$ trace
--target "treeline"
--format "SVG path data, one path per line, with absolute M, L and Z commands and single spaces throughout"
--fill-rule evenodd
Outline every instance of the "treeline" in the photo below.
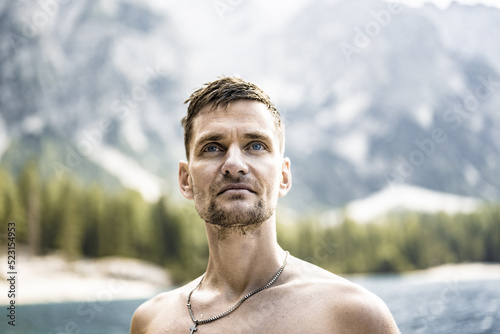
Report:
M 41 180 L 35 162 L 29 162 L 16 178 L 0 167 L 0 223 L 7 232 L 7 222 L 12 221 L 16 222 L 16 243 L 31 254 L 40 255 L 60 251 L 71 259 L 85 257 L 124 256 L 144 259 L 168 267 L 175 281 L 179 282 L 202 273 L 207 263 L 208 251 L 203 223 L 187 200 L 185 205 L 176 204 L 164 197 L 154 203 L 147 203 L 138 192 L 125 189 L 119 192 L 107 192 L 98 184 L 83 185 L 72 178 L 62 178 L 54 177 L 45 181 Z M 7 238 L 2 238 L 1 243 L 5 243 Z M 7 233 L 0 231 L 0 235 Z
M 87 257 L 122 256 L 139 258 L 154 262 L 168 268 L 177 284 L 201 274 L 206 267 L 208 250 L 203 223 L 194 210 L 191 203 L 180 204 L 164 197 L 155 203 L 147 203 L 136 191 L 126 190 L 116 193 L 108 193 L 97 184 L 83 185 L 70 178 L 41 180 L 36 164 L 32 162 L 27 164 L 16 178 L 5 170 L 0 169 L 0 220 L 6 232 L 7 221 L 16 221 L 16 242 L 33 254 L 44 254 L 60 251 L 70 258 Z M 326 227 L 318 223 L 317 217 L 305 217 L 296 223 L 278 224 L 278 242 L 292 254 L 336 273 L 397 272 L 423 268 L 444 263 L 475 261 L 500 262 L 500 205 L 484 207 L 476 213 L 450 216 L 445 214 L 430 215 L 409 213 L 391 216 L 384 223 L 370 224 L 360 224 L 345 218 L 342 223 Z
M 299 257 L 333 272 L 346 273 L 390 273 L 426 268 L 446 263 L 475 262 L 500 262 L 500 205 L 485 205 L 475 213 L 450 215 L 444 214 L 402 213 L 391 215 L 383 222 L 364 224 L 357 223 L 349 219 L 345 219 L 339 224 L 329 227 L 319 227 L 315 218 L 305 219 L 297 225 L 297 230 L 281 241 L 282 245 Z

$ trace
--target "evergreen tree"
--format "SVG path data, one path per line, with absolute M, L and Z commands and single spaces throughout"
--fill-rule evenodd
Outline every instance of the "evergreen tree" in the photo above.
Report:
M 2 222 L 2 226 L 6 226 L 7 222 L 15 222 L 17 226 L 25 221 L 25 214 L 22 202 L 15 182 L 9 173 L 5 170 L 0 168 L 0 221 Z M 5 229 L 0 233 L 5 233 Z
M 29 161 L 25 166 L 20 174 L 19 185 L 21 199 L 25 212 L 27 238 L 28 249 L 30 253 L 35 255 L 40 253 L 40 235 L 41 231 L 40 226 L 40 185 L 38 169 L 35 161 Z M 21 240 L 23 240 L 24 236 L 20 235 Z
M 41 251 L 45 253 L 56 250 L 59 246 L 59 234 L 62 230 L 63 212 L 63 208 L 62 203 L 64 203 L 63 182 L 57 178 L 53 178 L 45 182 L 42 187 L 41 206 L 41 218 L 40 222 L 41 226 L 41 233 L 40 237 L 41 247 Z
M 166 198 L 162 197 L 157 201 L 152 210 L 153 233 L 151 235 L 152 254 L 155 262 L 163 264 L 169 263 L 180 257 L 181 247 L 181 227 L 178 219 L 169 209 L 169 205 Z
M 82 236 L 83 232 L 82 227 L 82 219 L 81 214 L 82 210 L 81 201 L 81 192 L 79 188 L 72 179 L 64 179 L 61 183 L 61 195 L 57 204 L 61 208 L 60 217 L 60 228 L 57 232 L 56 239 L 58 248 L 62 250 L 69 258 L 76 258 L 82 254 Z
M 83 192 L 81 209 L 82 229 L 82 252 L 85 256 L 92 257 L 97 257 L 99 254 L 99 235 L 98 231 L 99 227 L 107 223 L 105 216 L 105 207 L 107 199 L 101 187 L 96 184 L 94 184 Z

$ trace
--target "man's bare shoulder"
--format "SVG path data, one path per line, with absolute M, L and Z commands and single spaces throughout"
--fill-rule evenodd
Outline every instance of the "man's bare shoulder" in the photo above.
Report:
M 339 276 L 299 259 L 293 258 L 290 266 L 294 279 L 290 281 L 293 291 L 303 291 L 299 294 L 303 296 L 307 295 L 316 297 L 328 310 L 330 323 L 328 327 L 336 330 L 331 332 L 345 333 L 374 333 L 387 334 L 400 333 L 394 320 L 389 310 L 384 302 L 377 296 L 361 286 Z
M 332 273 L 308 262 L 302 260 L 295 257 L 291 256 L 286 268 L 287 276 L 291 277 L 288 284 L 293 285 L 294 291 L 305 291 L 312 292 L 308 290 L 323 291 L 327 290 L 330 291 L 340 292 L 345 289 L 349 289 L 354 284 L 346 279 Z
M 183 286 L 176 289 L 161 293 L 145 302 L 138 307 L 134 313 L 132 320 L 130 334 L 144 334 L 158 331 L 156 327 L 158 325 L 155 319 L 160 318 L 162 319 L 162 324 L 169 324 L 168 318 L 177 319 L 176 311 L 185 311 L 184 309 L 180 310 L 178 306 L 186 303 L 185 297 L 198 283 L 200 278 L 197 279 Z

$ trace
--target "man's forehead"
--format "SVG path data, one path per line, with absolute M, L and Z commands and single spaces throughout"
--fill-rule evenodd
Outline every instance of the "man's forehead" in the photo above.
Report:
M 266 105 L 258 101 L 241 99 L 241 100 L 232 101 L 226 104 L 221 104 L 216 106 L 215 104 L 211 103 L 205 106 L 201 109 L 196 117 L 204 115 L 208 117 L 216 115 L 232 114 L 237 117 L 258 116 L 262 116 L 267 119 L 272 119 L 271 111 L 267 107 Z
M 276 132 L 274 119 L 271 113 L 264 104 L 254 101 L 241 100 L 241 101 L 232 102 L 225 107 L 220 106 L 214 109 L 212 105 L 204 107 L 196 117 L 193 122 L 194 137 L 198 137 L 202 135 L 207 131 L 214 132 L 221 132 L 228 129 L 226 127 L 234 128 L 249 129 L 250 132 L 255 132 L 258 130 L 265 132 Z

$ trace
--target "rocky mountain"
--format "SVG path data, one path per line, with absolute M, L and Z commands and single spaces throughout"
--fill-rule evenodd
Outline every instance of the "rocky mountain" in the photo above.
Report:
M 327 0 L 266 3 L 262 1 L 179 1 L 167 2 L 124 0 L 84 0 L 77 2 L 54 0 L 45 2 L 0 2 L 0 21 L 0 144 L 1 164 L 15 172 L 30 156 L 38 159 L 45 177 L 56 177 L 69 172 L 87 182 L 96 181 L 113 188 L 123 185 L 137 189 L 152 201 L 165 191 L 176 195 L 176 162 L 183 157 L 182 133 L 179 121 L 185 111 L 182 103 L 192 90 L 222 74 L 236 74 L 258 83 L 273 97 L 287 124 L 287 155 L 291 156 L 295 187 L 283 202 L 300 210 L 338 207 L 392 185 L 409 184 L 441 192 L 497 201 L 500 197 L 500 9 L 482 5 L 468 6 L 455 3 L 443 10 L 429 3 L 417 8 L 394 2 L 366 0 Z

